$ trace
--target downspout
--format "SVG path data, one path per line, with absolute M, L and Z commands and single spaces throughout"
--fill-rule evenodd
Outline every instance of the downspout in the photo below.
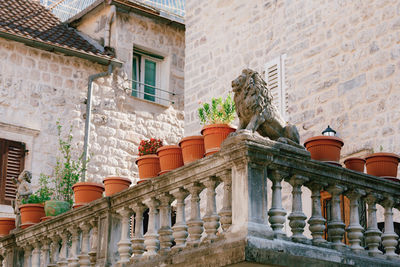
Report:
M 88 81 L 87 101 L 86 106 L 85 132 L 84 139 L 84 144 L 82 162 L 82 171 L 81 182 L 84 182 L 86 179 L 87 170 L 86 168 L 88 157 L 88 147 L 90 132 L 90 120 L 91 116 L 92 100 L 92 85 L 94 81 L 95 80 L 101 77 L 103 77 L 111 75 L 113 70 L 113 65 L 109 63 L 108 67 L 108 71 L 95 74 L 89 76 Z

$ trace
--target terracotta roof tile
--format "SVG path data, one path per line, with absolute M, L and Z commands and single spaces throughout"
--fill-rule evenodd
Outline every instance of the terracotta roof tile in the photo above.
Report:
M 15 35 L 37 41 L 87 54 L 98 56 L 105 58 L 111 59 L 110 57 L 104 54 L 77 33 L 75 29 L 71 28 L 64 24 L 53 14 L 39 3 L 27 0 L 0 0 L 0 32 L 4 32 L 10 34 Z

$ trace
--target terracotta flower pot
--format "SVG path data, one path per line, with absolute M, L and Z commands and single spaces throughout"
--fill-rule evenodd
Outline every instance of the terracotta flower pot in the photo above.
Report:
M 217 152 L 220 150 L 221 143 L 227 138 L 230 133 L 235 132 L 235 129 L 226 124 L 214 124 L 210 125 L 207 125 L 202 128 L 201 133 L 204 137 L 205 155 L 206 156 L 208 156 Z
M 65 201 L 55 200 L 48 200 L 50 201 L 46 201 L 44 207 L 46 216 L 48 217 L 52 216 L 56 216 L 66 212 L 70 210 L 70 208 L 71 208 L 69 203 Z
M 149 178 L 156 177 L 160 171 L 160 164 L 159 157 L 155 154 L 150 154 L 148 155 L 140 156 L 136 161 L 137 166 L 138 165 L 139 173 L 139 177 L 142 181 Z
M 157 149 L 157 155 L 159 156 L 160 162 L 161 171 L 160 174 L 163 174 L 170 171 L 180 167 L 183 166 L 183 162 L 182 149 L 177 145 L 166 145 L 168 146 L 163 146 Z
M 15 218 L 7 218 L 3 217 L 1 218 L 0 219 L 0 237 L 2 237 L 8 235 L 11 230 L 15 228 Z
M 103 195 L 104 187 L 103 185 L 99 183 L 87 182 L 78 182 L 72 186 L 72 188 L 74 192 L 75 203 L 74 208 L 87 204 L 93 201 L 102 197 Z
M 26 228 L 34 224 L 39 223 L 41 218 L 45 216 L 44 205 L 40 204 L 24 204 L 19 207 L 19 208 L 21 216 L 21 228 L 25 229 Z
M 110 196 L 114 194 L 129 188 L 130 184 L 131 184 L 131 180 L 127 178 L 119 177 L 116 176 L 112 177 L 108 177 L 103 180 L 103 181 L 105 188 L 105 196 Z
M 371 175 L 382 177 L 382 176 L 395 177 L 397 176 L 397 172 L 399 160 L 400 158 L 397 154 L 389 153 L 375 153 L 366 157 L 366 165 L 367 173 Z
M 305 141 L 304 145 L 311 154 L 311 158 L 315 160 L 324 161 L 334 161 L 338 162 L 340 159 L 340 154 L 341 148 L 344 144 L 343 140 L 337 137 L 333 136 L 317 136 L 309 138 Z
M 42 217 L 40 220 L 40 222 L 46 221 L 52 218 L 54 216 L 44 216 L 46 217 Z
M 357 157 L 352 157 L 345 160 L 344 163 L 347 169 L 355 170 L 356 171 L 360 172 L 364 172 L 365 159 Z
M 190 136 L 182 139 L 179 144 L 182 150 L 183 160 L 184 164 L 188 164 L 189 163 L 197 160 L 204 157 L 205 152 L 204 143 L 204 137 L 202 136 Z

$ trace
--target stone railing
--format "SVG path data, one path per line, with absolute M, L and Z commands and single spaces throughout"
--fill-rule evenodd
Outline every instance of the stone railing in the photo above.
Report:
M 4 266 L 220 266 L 244 262 L 288 266 L 304 266 L 326 264 L 330 266 L 345 264 L 359 266 L 398 266 L 400 262 L 395 250 L 398 243 L 393 224 L 393 208 L 399 208 L 400 184 L 335 166 L 311 160 L 307 151 L 247 134 L 241 134 L 226 139 L 220 152 L 128 189 L 113 196 L 100 199 L 89 204 L 23 230 L 16 231 L 0 240 L 0 252 Z M 324 239 L 325 221 L 321 212 L 320 193 L 323 189 L 331 194 L 331 220 L 326 224 L 330 243 Z M 292 207 L 288 216 L 282 205 L 282 181 L 288 181 L 292 186 Z M 350 222 L 347 230 L 341 218 L 340 194 L 345 194 L 350 200 Z M 368 204 L 368 221 L 366 230 L 360 225 L 358 203 L 361 198 Z M 385 228 L 382 234 L 377 227 L 376 204 L 382 205 L 385 210 Z M 312 207 L 302 207 L 302 186 L 311 189 Z M 272 184 L 272 201 L 268 206 L 267 182 Z M 293 235 L 288 236 L 283 229 L 287 218 Z M 313 238 L 307 238 L 303 233 L 307 223 Z M 311 216 L 308 220 L 302 208 L 311 209 Z M 176 219 L 172 226 L 171 209 L 176 210 Z M 346 230 L 349 245 L 342 243 Z M 222 203 L 217 202 L 217 192 L 221 195 Z M 378 249 L 382 243 L 385 253 Z M 205 211 L 201 208 L 205 202 Z

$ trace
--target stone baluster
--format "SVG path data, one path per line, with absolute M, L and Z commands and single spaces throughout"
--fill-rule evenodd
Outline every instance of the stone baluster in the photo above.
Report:
M 26 267 L 31 266 L 31 258 L 33 247 L 30 245 L 25 245 L 24 248 L 24 261 L 23 266 Z M 8 266 L 6 265 L 5 265 L 6 267 Z
M 46 238 L 45 237 L 42 241 L 41 239 L 42 248 L 41 246 L 40 262 L 40 266 L 43 267 L 48 267 L 49 261 L 50 242 L 50 240 Z
M 69 252 L 67 262 L 68 260 L 68 267 L 78 267 L 79 265 L 79 260 L 77 256 L 78 254 L 79 234 L 79 229 L 76 227 L 78 226 L 71 226 L 71 228 L 67 230 L 70 232 L 71 236 L 71 246 Z
M 80 230 L 81 228 L 82 237 L 81 250 L 79 256 L 78 254 L 79 263 L 80 267 L 89 267 L 90 265 L 90 258 L 88 254 L 89 250 L 89 240 L 90 226 L 91 225 L 86 222 L 82 222 L 79 226 Z
M 3 266 L 4 260 L 4 256 L 3 255 L 4 253 L 1 249 L 0 252 L 0 267 L 6 266 L 4 264 Z
M 203 221 L 201 220 L 200 211 L 200 198 L 199 196 L 201 192 L 204 188 L 202 184 L 198 183 L 195 183 L 188 187 L 188 191 L 189 191 L 191 195 L 190 206 L 190 219 L 187 223 L 188 227 L 189 238 L 188 239 L 187 244 L 192 246 L 196 246 L 199 244 L 201 236 L 203 232 Z
M 272 199 L 271 208 L 268 213 L 269 217 L 269 221 L 274 232 L 275 237 L 287 236 L 283 230 L 284 225 L 285 221 L 286 212 L 282 205 L 282 200 L 281 191 L 282 187 L 281 183 L 284 178 L 287 177 L 287 173 L 278 170 L 274 170 L 269 173 L 269 177 L 272 181 L 273 185 L 272 186 Z
M 366 193 L 362 190 L 358 189 L 354 189 L 346 193 L 346 194 L 350 201 L 350 223 L 347 229 L 348 235 L 347 234 L 348 237 L 351 249 L 355 252 L 359 252 L 363 250 L 365 249 L 359 244 L 361 244 L 361 240 L 363 236 L 363 228 L 360 224 L 359 213 L 359 201 L 361 196 L 365 194 Z
M 88 254 L 90 259 L 90 265 L 93 267 L 96 265 L 97 260 L 97 256 L 98 236 L 98 220 L 99 219 L 95 218 L 94 219 L 90 221 L 90 223 L 92 230 L 91 235 L 90 233 L 89 244 L 90 250 Z
M 368 247 L 368 252 L 370 256 L 374 256 L 382 254 L 382 252 L 378 249 L 381 239 L 381 232 L 378 228 L 377 223 L 377 217 L 376 213 L 377 211 L 376 204 L 378 196 L 375 194 L 370 194 L 372 193 L 368 194 L 366 198 L 364 199 L 368 205 L 368 216 L 367 229 L 365 233 L 365 240 Z
M 229 170 L 229 172 L 220 176 L 220 177 L 223 182 L 223 193 L 222 208 L 219 213 L 221 226 L 224 232 L 226 232 L 230 227 L 232 223 L 232 187 L 231 189 L 232 182 L 231 173 Z
M 290 220 L 289 224 L 291 228 L 292 234 L 292 240 L 298 242 L 302 242 L 306 240 L 306 238 L 303 234 L 306 223 L 305 221 L 307 217 L 303 212 L 302 207 L 302 197 L 301 199 L 302 192 L 301 188 L 304 183 L 308 181 L 308 178 L 300 175 L 293 175 L 289 180 L 290 185 L 291 183 L 292 189 L 292 211 L 287 218 Z
M 143 213 L 145 212 L 146 208 L 142 203 L 138 203 L 136 204 L 131 206 L 130 208 L 134 211 L 135 215 L 135 227 L 134 236 L 131 241 L 132 245 L 131 244 L 132 250 L 132 254 L 131 258 L 137 258 L 141 257 L 144 252 L 144 248 L 143 227 Z
M 341 214 L 340 201 L 340 195 L 345 189 L 344 187 L 337 185 L 332 185 L 327 188 L 327 191 L 331 194 L 332 198 L 331 215 L 331 219 L 328 223 L 328 234 L 332 242 L 332 247 L 336 249 L 341 249 L 344 245 L 342 241 L 345 231 L 345 225 L 342 220 Z
M 350 200 L 350 223 L 347 229 L 347 235 L 349 239 L 350 247 L 354 252 L 359 252 L 365 249 L 361 245 L 361 240 L 363 236 L 363 232 L 364 228 L 360 224 L 360 220 L 359 209 L 358 209 L 360 197 L 366 193 L 362 190 L 358 189 L 354 189 L 346 193 L 346 195 Z
M 205 240 L 209 241 L 213 241 L 217 238 L 216 234 L 220 225 L 219 220 L 219 216 L 216 209 L 216 190 L 215 190 L 219 183 L 218 179 L 215 177 L 211 177 L 206 180 L 203 183 L 207 189 L 206 194 L 207 198 L 206 211 L 204 218 L 203 216 L 204 226 L 204 230 L 206 234 Z
M 176 222 L 174 226 L 172 228 L 173 232 L 173 236 L 176 244 L 173 248 L 174 249 L 178 249 L 184 247 L 186 243 L 186 239 L 188 235 L 185 214 L 185 198 L 189 195 L 188 191 L 182 188 L 178 188 L 170 193 L 174 196 L 177 201 L 176 208 L 177 206 L 176 218 Z
M 48 265 L 49 267 L 52 266 L 57 266 L 56 264 L 58 259 L 59 249 L 59 245 L 60 237 L 56 234 L 55 234 L 50 237 L 51 238 L 50 253 L 49 261 L 50 261 Z
M 392 209 L 393 209 L 394 202 L 393 198 L 389 196 L 382 202 L 382 204 L 384 208 L 384 219 L 385 217 L 384 226 L 384 233 L 381 235 L 382 241 L 383 246 L 385 250 L 385 255 L 389 258 L 397 258 L 398 256 L 395 252 L 398 237 L 394 230 L 393 217 L 393 213 Z
M 13 266 L 13 261 L 12 254 L 13 254 L 11 249 L 7 249 L 3 248 L 1 251 L 1 257 L 2 265 L 6 267 L 10 267 Z M 27 266 L 29 266 L 28 264 Z
M 173 238 L 172 234 L 171 223 L 171 202 L 173 201 L 173 197 L 170 194 L 167 193 L 163 194 L 159 197 L 160 204 L 159 208 L 160 212 L 160 229 L 158 230 L 160 245 L 160 251 L 161 253 L 165 253 L 169 252 L 172 245 Z
M 159 201 L 154 198 L 152 198 L 146 201 L 145 200 L 145 204 L 149 209 L 149 215 L 148 230 L 146 234 L 144 236 L 145 240 L 144 242 L 146 250 L 146 252 L 142 255 L 149 257 L 157 255 L 157 252 L 159 248 L 159 236 L 157 232 L 158 232 L 158 222 L 157 224 L 158 211 Z
M 130 245 L 129 226 L 131 213 L 131 209 L 125 207 L 118 210 L 117 209 L 117 213 L 121 216 L 121 236 L 120 240 L 117 245 L 118 247 L 119 256 L 120 256 L 118 263 L 121 266 L 129 262 L 130 258 Z
M 312 237 L 313 237 L 312 242 L 314 245 L 318 245 L 323 244 L 327 242 L 323 237 L 325 228 L 325 224 L 326 220 L 323 218 L 321 208 L 321 197 L 320 192 L 324 186 L 320 184 L 315 182 L 307 185 L 311 190 L 312 194 L 311 196 L 312 200 L 312 215 L 308 222 Z
M 57 266 L 61 267 L 65 267 L 68 266 L 67 256 L 68 244 L 68 238 L 69 236 L 67 231 L 64 231 L 60 233 L 61 241 L 61 247 L 59 255 L 59 260 L 58 258 Z
M 32 249 L 31 266 L 33 267 L 40 267 L 40 249 L 41 245 L 39 241 L 40 240 L 35 239 L 32 243 L 33 251 Z

